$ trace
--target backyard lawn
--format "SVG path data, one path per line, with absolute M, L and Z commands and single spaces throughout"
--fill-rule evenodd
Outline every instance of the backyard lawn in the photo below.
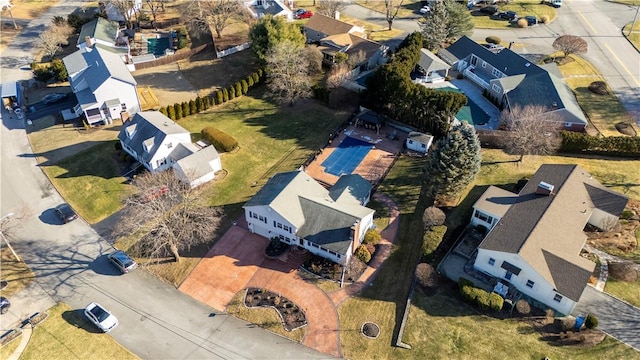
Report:
M 606 283 L 605 290 L 608 293 L 628 302 L 636 307 L 640 307 L 640 279 L 633 283 L 615 280 L 609 277 Z
M 68 305 L 61 303 L 51 308 L 47 311 L 49 315 L 46 320 L 35 327 L 28 344 L 20 359 L 140 359 L 116 342 L 109 334 L 99 333 L 85 317 L 80 310 L 71 309 Z M 10 354 L 4 347 L 0 353 L 0 358 L 7 359 Z M 15 343 L 20 343 L 20 337 L 12 342 L 9 346 L 16 347 Z

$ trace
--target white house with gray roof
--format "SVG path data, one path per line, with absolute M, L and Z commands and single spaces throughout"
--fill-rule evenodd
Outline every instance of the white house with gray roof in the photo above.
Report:
M 426 154 L 431 146 L 433 141 L 433 137 L 432 135 L 414 131 L 410 131 L 405 142 L 405 145 L 408 150 L 414 151 L 422 154 Z
M 116 54 L 126 63 L 130 52 L 130 48 L 128 38 L 124 33 L 120 31 L 118 22 L 105 19 L 100 16 L 82 26 L 76 45 L 78 49 L 82 49 L 86 47 L 98 47 Z
M 304 248 L 310 252 L 340 264 L 346 265 L 357 247 L 361 244 L 364 235 L 373 225 L 374 210 L 365 207 L 371 195 L 371 185 L 359 175 L 343 175 L 329 191 L 302 170 L 277 174 L 268 181 L 261 190 L 244 205 L 246 219 L 250 231 L 270 239 L 276 237 L 285 243 Z
M 204 147 L 191 143 L 191 136 L 188 131 L 161 113 L 156 111 L 137 112 L 131 120 L 124 122 L 118 137 L 124 150 L 150 171 L 163 171 L 173 168 L 179 178 L 193 187 L 198 186 L 215 178 L 215 174 L 222 169 L 220 156 L 214 147 L 210 145 Z
M 579 254 L 587 239 L 583 229 L 587 223 L 600 228 L 607 228 L 610 224 L 615 223 L 627 204 L 628 198 L 604 187 L 582 168 L 577 165 L 556 165 L 546 164 L 541 166 L 518 194 L 490 186 L 475 204 L 471 224 L 485 226 L 489 231 L 479 246 L 474 265 L 475 269 L 497 279 L 509 287 L 546 306 L 564 314 L 570 314 L 579 300 L 596 265 Z
M 517 106 L 523 107 L 528 105 L 541 106 L 545 108 L 556 117 L 559 127 L 572 131 L 584 131 L 588 122 L 572 91 L 564 82 L 555 64 L 548 64 L 539 66 L 507 48 L 492 51 L 484 47 L 464 35 L 448 47 L 439 51 L 438 56 L 464 75 L 467 79 L 486 91 L 488 96 L 497 100 L 500 105 L 510 110 Z
M 121 119 L 123 113 L 130 115 L 140 112 L 140 104 L 136 88 L 137 83 L 126 66 L 117 54 L 98 48 L 85 47 L 63 58 L 63 62 L 67 70 L 72 91 L 76 96 L 79 104 L 72 109 L 78 117 L 84 115 L 87 123 L 91 125 L 103 122 L 108 123 L 116 119 Z

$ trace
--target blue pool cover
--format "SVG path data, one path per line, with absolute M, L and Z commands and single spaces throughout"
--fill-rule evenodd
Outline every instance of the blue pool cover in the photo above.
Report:
M 351 174 L 364 158 L 373 146 L 373 145 L 367 142 L 350 137 L 346 137 L 333 152 L 321 165 L 325 167 L 325 172 L 334 175 L 339 176 L 343 174 Z

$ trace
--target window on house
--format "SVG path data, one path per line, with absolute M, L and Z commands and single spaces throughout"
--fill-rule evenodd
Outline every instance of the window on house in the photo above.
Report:
M 267 223 L 267 219 L 265 216 L 263 221 L 266 225 Z
M 173 144 L 172 143 L 167 143 L 166 145 L 168 149 L 169 147 L 169 149 L 173 147 Z
M 474 55 L 472 55 L 471 59 L 471 63 L 474 67 L 475 65 L 476 67 L 477 63 L 478 58 Z
M 501 92 L 501 88 L 495 84 L 492 84 L 492 90 L 499 93 Z
M 496 77 L 501 77 L 501 71 L 498 70 L 494 68 L 492 71 L 492 75 Z
M 529 280 L 527 280 L 526 285 L 527 287 L 532 288 L 533 288 L 533 287 L 535 283 L 533 281 Z
M 279 235 L 279 239 L 282 240 L 286 239 L 285 238 L 283 235 Z
M 559 294 L 555 294 L 554 299 L 554 301 L 558 302 L 562 302 L 561 301 L 563 298 L 563 296 Z
M 495 262 L 495 259 L 494 258 L 490 258 L 488 262 L 489 265 L 494 266 Z
M 490 224 L 492 223 L 493 219 L 492 217 L 480 212 L 481 211 L 476 210 L 474 214 L 475 217 L 482 221 L 486 222 Z
M 265 219 L 263 216 L 259 215 L 259 217 L 258 217 L 260 221 L 263 221 L 264 223 Z
M 164 159 L 158 160 L 157 161 L 157 166 L 159 167 L 165 165 L 167 163 L 167 159 L 165 157 Z
M 504 277 L 506 278 L 504 279 L 511 280 L 513 274 L 511 272 L 507 271 Z
M 484 60 L 482 63 L 482 67 L 485 68 L 486 68 L 486 63 Z
M 425 144 L 421 144 L 421 146 L 422 148 L 426 148 L 426 145 Z
M 273 226 L 276 227 L 276 223 L 277 225 L 276 221 L 273 221 Z
M 258 219 L 259 218 L 257 213 L 250 213 L 253 218 Z
M 413 144 L 413 140 L 409 140 L 408 142 L 409 144 Z
M 123 111 L 127 111 L 127 107 L 125 103 L 122 103 L 121 106 L 121 110 Z
M 277 223 L 277 227 L 281 229 L 283 228 L 283 225 L 281 223 Z
M 565 122 L 564 126 L 567 127 L 571 127 L 572 125 L 573 124 L 569 122 Z
M 289 227 L 286 225 L 282 225 L 282 229 L 285 231 L 289 231 Z

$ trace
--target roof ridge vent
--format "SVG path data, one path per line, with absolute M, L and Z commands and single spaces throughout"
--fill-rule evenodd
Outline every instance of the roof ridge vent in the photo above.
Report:
M 549 195 L 553 194 L 554 187 L 555 186 L 550 184 L 543 181 L 541 181 L 538 185 L 536 189 L 536 194 L 545 195 Z

